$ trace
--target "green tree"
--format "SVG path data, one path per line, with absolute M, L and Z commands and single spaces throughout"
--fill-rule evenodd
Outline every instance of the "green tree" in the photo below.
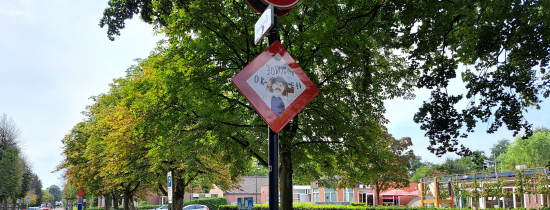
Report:
M 409 97 L 412 84 L 432 90 L 432 96 L 414 117 L 430 139 L 430 150 L 439 156 L 449 151 L 469 156 L 471 151 L 463 146 L 458 148 L 458 138 L 467 136 L 458 131 L 465 125 L 467 132 L 473 131 L 477 118 L 484 122 L 495 115 L 490 132 L 505 124 L 512 130 L 531 129 L 522 116 L 525 107 L 538 106 L 540 93 L 547 98 L 550 92 L 545 82 L 549 77 L 544 68 L 548 62 L 548 44 L 538 40 L 544 40 L 548 30 L 546 22 L 549 7 L 542 1 L 457 1 L 345 1 L 305 1 L 295 7 L 290 14 L 278 20 L 282 42 L 322 92 L 281 132 L 280 153 L 281 200 L 283 209 L 291 208 L 293 173 L 299 174 L 296 179 L 316 179 L 341 172 L 347 162 L 339 162 L 350 148 L 359 144 L 374 155 L 376 151 L 370 148 L 385 123 L 383 100 L 402 96 Z M 125 20 L 139 13 L 143 20 L 154 25 L 158 32 L 165 33 L 167 40 L 158 54 L 156 63 L 167 76 L 166 103 L 184 110 L 193 129 L 213 130 L 218 138 L 232 140 L 265 165 L 265 150 L 260 150 L 261 140 L 266 139 L 265 124 L 245 100 L 227 80 L 251 61 L 263 48 L 252 45 L 251 27 L 259 16 L 243 1 L 218 1 L 206 0 L 184 1 L 160 1 L 142 0 L 134 2 L 111 0 L 99 25 L 107 27 L 110 40 L 119 34 Z M 456 77 L 458 63 L 477 66 L 462 75 L 469 91 L 464 98 L 473 100 L 467 109 L 460 113 L 453 107 L 464 97 L 447 95 L 448 80 Z M 409 55 L 409 63 L 393 49 L 400 49 Z M 361 160 L 378 163 L 373 155 Z M 507 58 L 505 62 L 497 60 L 503 56 Z
M 250 161 L 250 164 L 245 173 L 244 176 L 268 176 L 269 174 L 269 170 L 258 163 L 256 159 L 253 160 L 255 161 Z
M 51 201 L 52 198 L 49 192 L 49 191 L 46 190 L 42 190 L 42 201 L 45 203 L 51 203 L 52 199 Z
M 391 38 L 396 36 L 395 31 L 374 29 L 370 24 L 393 26 L 395 11 L 400 5 L 369 1 L 356 2 L 342 7 L 333 2 L 320 1 L 307 4 L 300 4 L 293 10 L 292 14 L 279 19 L 282 42 L 301 67 L 322 91 L 280 134 L 280 161 L 281 201 L 283 209 L 291 208 L 293 177 L 296 181 L 321 179 L 332 174 L 341 174 L 349 162 L 349 155 L 357 156 L 358 161 L 383 165 L 388 163 L 378 160 L 376 144 L 382 134 L 382 125 L 388 121 L 384 118 L 383 100 L 405 95 L 409 98 L 415 79 L 414 72 L 407 70 L 404 58 L 391 54 Z M 111 35 L 116 34 L 123 21 L 133 15 L 131 8 L 142 8 L 141 15 L 146 17 L 169 37 L 164 46 L 157 55 L 151 56 L 145 65 L 152 65 L 159 69 L 157 77 L 165 78 L 165 104 L 181 109 L 185 120 L 193 130 L 210 130 L 220 139 L 229 141 L 259 160 L 262 165 L 267 166 L 266 125 L 255 111 L 228 81 L 234 75 L 265 48 L 252 45 L 251 26 L 256 22 L 258 15 L 243 1 L 232 1 L 226 2 L 203 0 L 199 1 L 159 4 L 143 1 L 136 6 L 119 1 L 111 1 L 111 7 L 106 10 L 102 24 L 108 25 Z
M 499 161 L 495 162 L 497 158 L 498 158 L 505 153 L 506 153 L 508 148 L 510 144 L 510 141 L 506 139 L 502 139 L 500 140 L 490 148 L 491 152 L 490 156 L 488 158 L 488 162 L 490 166 L 495 167 L 495 166 L 498 162 Z
M 527 139 L 524 139 L 520 137 L 516 138 L 514 142 L 512 142 L 508 148 L 507 152 L 503 154 L 499 160 L 502 160 L 503 164 L 506 169 L 511 169 L 515 167 L 515 165 L 527 165 L 533 167 L 545 167 L 550 160 L 550 132 L 542 130 L 535 133 Z
M 17 189 L 17 193 L 13 197 L 12 202 L 13 210 L 15 210 L 17 200 L 23 200 L 30 189 L 32 178 L 32 172 L 30 164 L 24 157 L 21 164 L 22 170 L 21 186 Z
M 405 47 L 416 46 L 410 53 L 411 68 L 422 72 L 417 87 L 432 89 L 430 100 L 426 101 L 415 116 L 414 121 L 420 124 L 430 141 L 430 151 L 440 156 L 448 152 L 455 152 L 462 155 L 468 155 L 472 152 L 467 148 L 459 144 L 459 138 L 465 138 L 469 132 L 473 132 L 478 122 L 489 123 L 488 133 L 492 133 L 505 124 L 508 130 L 514 130 L 516 134 L 523 129 L 529 135 L 532 131 L 532 126 L 526 119 L 523 113 L 530 108 L 539 108 L 543 98 L 550 96 L 550 87 L 547 82 L 550 78 L 547 68 L 550 60 L 550 43 L 545 41 L 550 31 L 550 25 L 546 23 L 550 15 L 548 1 L 538 0 L 517 1 L 513 0 L 493 1 L 435 1 L 423 0 L 411 2 L 399 1 L 403 9 L 395 10 L 399 21 L 405 28 L 399 30 L 404 34 L 399 39 L 401 46 Z M 467 69 L 460 76 L 466 84 L 467 92 L 451 95 L 447 93 L 449 80 L 456 78 L 460 63 Z M 468 106 L 461 111 L 454 106 L 462 100 L 468 100 Z
M 31 189 L 29 190 L 33 191 L 35 196 L 36 196 L 37 204 L 40 204 L 45 201 L 42 200 L 43 193 L 42 195 L 42 184 L 41 180 L 38 176 L 37 174 L 33 173 L 30 187 Z
M 62 193 L 63 193 L 61 189 L 56 185 L 54 184 L 47 188 L 47 189 L 51 196 L 53 196 L 55 202 L 56 201 L 61 201 L 62 199 Z
M 420 156 L 415 156 L 415 157 L 410 163 L 411 166 L 409 172 L 409 177 L 412 177 L 418 169 L 432 166 L 433 164 L 433 163 L 426 161 L 422 161 L 422 157 Z
M 410 138 L 402 138 L 398 140 L 391 137 L 389 141 L 388 140 L 393 155 L 390 159 L 389 157 L 384 158 L 387 163 L 385 166 L 385 168 L 376 172 L 375 176 L 365 179 L 360 179 L 361 182 L 368 184 L 375 187 L 376 198 L 375 205 L 379 205 L 378 203 L 380 200 L 380 193 L 390 188 L 396 188 L 394 189 L 403 188 L 409 186 L 409 181 L 408 172 L 410 168 L 409 162 L 415 157 L 412 150 L 407 151 L 409 146 L 412 146 L 412 142 Z
M 78 198 L 78 191 L 76 187 L 72 185 L 68 184 L 65 184 L 63 187 L 63 192 L 64 198 L 66 201 L 66 205 L 69 205 L 69 202 L 74 201 Z
M 37 196 L 36 196 L 34 191 L 33 190 L 29 190 L 31 191 L 28 191 L 25 197 L 26 198 L 30 198 L 30 202 L 27 204 L 30 206 L 37 206 L 40 204 L 37 201 Z
M 8 119 L 7 115 L 3 114 L 0 118 L 0 203 L 7 209 L 8 202 L 11 201 L 14 210 L 17 199 L 24 197 L 29 188 L 30 183 L 29 178 L 31 172 L 31 168 L 29 163 L 22 153 L 20 146 L 21 142 L 20 137 L 20 131 L 12 119 Z

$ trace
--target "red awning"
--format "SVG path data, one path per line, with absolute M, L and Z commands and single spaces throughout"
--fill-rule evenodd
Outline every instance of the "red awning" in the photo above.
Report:
M 385 192 L 379 194 L 382 196 L 414 196 L 418 197 L 418 195 L 413 193 L 398 189 L 392 189 L 394 190 L 389 190 Z

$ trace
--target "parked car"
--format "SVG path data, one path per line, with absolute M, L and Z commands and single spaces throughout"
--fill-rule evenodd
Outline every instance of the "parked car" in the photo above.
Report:
M 164 205 L 162 206 L 161 206 L 153 210 L 167 210 L 168 209 L 168 205 Z
M 183 210 L 209 210 L 209 208 L 205 205 L 195 204 L 191 204 L 193 205 L 190 205 L 183 207 Z
M 63 202 L 62 201 L 58 201 L 54 204 L 57 206 L 63 206 Z
M 41 210 L 51 210 L 51 204 L 49 203 L 43 203 L 40 207 Z

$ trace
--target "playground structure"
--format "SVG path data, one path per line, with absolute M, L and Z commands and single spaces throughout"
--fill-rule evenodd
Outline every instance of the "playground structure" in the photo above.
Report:
M 419 205 L 423 206 L 428 203 L 433 203 L 437 208 L 443 203 L 449 203 L 451 207 L 462 208 L 475 208 L 479 209 L 494 208 L 539 208 L 550 204 L 550 182 L 549 169 L 540 167 L 534 168 L 523 167 L 516 167 L 516 170 L 502 171 L 495 170 L 494 172 L 487 171 L 469 174 L 463 174 L 445 175 L 437 177 L 425 177 L 419 180 L 419 188 L 420 200 Z M 441 199 L 442 195 L 447 198 L 447 194 L 438 194 L 441 188 L 443 183 L 447 183 L 447 190 L 450 191 L 448 199 Z M 426 186 L 431 185 L 429 189 L 435 196 L 426 195 Z
M 434 196 L 434 199 L 425 199 L 425 196 L 424 191 L 425 187 L 423 181 L 423 179 L 420 179 L 419 188 L 420 197 L 421 201 L 421 206 L 423 206 L 428 203 L 433 203 L 437 209 L 438 208 L 439 208 L 441 203 L 449 203 L 450 207 L 454 209 L 454 193 L 452 189 L 452 179 L 449 179 L 448 186 L 449 198 L 447 199 L 440 199 L 440 195 L 439 184 L 436 176 L 433 179 L 433 188 L 429 189 L 431 190 Z

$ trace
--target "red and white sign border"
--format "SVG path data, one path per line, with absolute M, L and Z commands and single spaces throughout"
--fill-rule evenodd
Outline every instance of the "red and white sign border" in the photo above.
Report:
M 299 0 L 286 0 L 287 3 L 283 4 L 281 4 L 282 2 L 282 0 L 259 0 L 262 2 L 267 5 L 272 4 L 273 4 L 275 8 L 280 9 L 291 9 L 301 1 Z
M 266 49 L 232 78 L 232 82 L 245 97 L 275 133 L 279 133 L 319 92 L 319 90 L 281 44 L 279 41 L 276 41 Z M 297 98 L 277 117 L 261 98 L 246 81 L 277 54 L 281 55 L 284 60 L 306 87 L 305 91 Z

